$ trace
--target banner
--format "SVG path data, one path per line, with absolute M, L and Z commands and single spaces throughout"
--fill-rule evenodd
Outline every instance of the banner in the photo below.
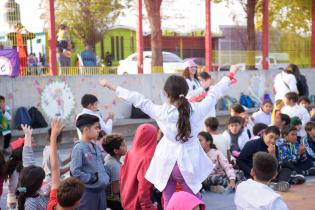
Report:
M 17 50 L 15 49 L 1 49 L 0 52 L 0 76 L 9 76 L 14 77 L 19 75 L 20 62 Z

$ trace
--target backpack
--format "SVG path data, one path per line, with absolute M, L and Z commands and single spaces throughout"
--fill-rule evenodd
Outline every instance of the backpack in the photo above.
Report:
M 237 101 L 236 99 L 229 96 L 225 96 L 221 98 L 220 98 L 217 103 L 216 105 L 216 109 L 219 110 L 229 110 L 232 105 L 238 102 Z
M 48 125 L 41 112 L 35 107 L 31 107 L 28 111 L 29 114 L 32 120 L 32 124 L 31 127 L 34 128 L 44 128 L 48 126 Z
M 132 105 L 131 115 L 131 119 L 149 119 L 150 117 L 141 110 L 140 109 L 135 107 Z
M 21 130 L 22 130 L 21 125 L 22 124 L 31 126 L 32 124 L 32 120 L 26 108 L 25 107 L 21 107 L 17 109 L 15 116 L 14 121 L 17 126 L 18 129 Z
M 253 108 L 255 104 L 254 103 L 252 99 L 247 95 L 241 94 L 240 100 L 240 104 L 243 106 L 244 106 L 248 108 Z
M 297 82 L 297 88 L 299 92 L 299 96 L 309 96 L 309 88 L 307 84 L 307 81 L 304 75 L 301 75 L 300 81 L 299 79 Z

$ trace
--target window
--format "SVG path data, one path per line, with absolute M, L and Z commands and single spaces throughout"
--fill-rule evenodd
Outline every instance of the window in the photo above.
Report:
M 115 48 L 114 37 L 111 37 L 111 51 L 112 59 L 115 60 L 116 60 L 115 57 L 116 59 L 115 54 Z
M 134 48 L 134 38 L 132 35 L 130 42 L 130 51 L 133 53 L 135 49 Z
M 122 36 L 121 35 L 120 40 L 121 54 L 121 59 L 124 59 L 124 37 Z

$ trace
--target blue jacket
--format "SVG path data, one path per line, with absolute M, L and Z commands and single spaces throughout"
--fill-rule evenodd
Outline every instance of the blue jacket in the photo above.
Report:
M 70 171 L 72 176 L 77 178 L 82 181 L 85 185 L 87 189 L 98 190 L 103 190 L 109 183 L 109 177 L 105 169 L 103 157 L 97 145 L 91 142 L 90 143 L 86 143 L 81 140 L 73 147 L 70 166 Z

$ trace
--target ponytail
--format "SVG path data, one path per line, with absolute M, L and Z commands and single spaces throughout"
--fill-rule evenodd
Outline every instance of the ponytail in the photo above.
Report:
M 187 142 L 188 140 L 191 136 L 191 130 L 190 117 L 192 110 L 191 106 L 187 99 L 182 95 L 181 95 L 178 100 L 178 111 L 179 115 L 177 125 L 178 133 L 176 136 L 176 140 L 179 141 L 183 142 Z
M 24 210 L 25 208 L 26 196 L 27 198 L 26 192 L 18 192 L 17 190 L 16 196 L 17 194 L 18 206 L 18 210 Z

